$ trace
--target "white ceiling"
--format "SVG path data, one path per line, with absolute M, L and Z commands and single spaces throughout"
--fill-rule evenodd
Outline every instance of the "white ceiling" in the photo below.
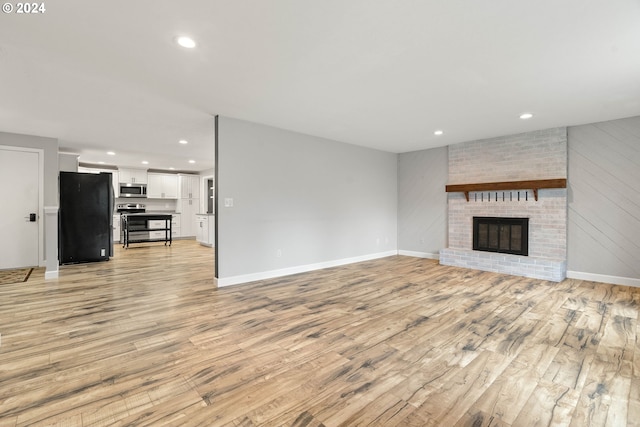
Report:
M 266 0 L 134 0 L 89 1 L 85 0 L 45 0 L 46 13 L 36 15 L 0 14 L 0 131 L 56 137 L 62 150 L 80 153 L 80 160 L 141 167 L 140 160 L 149 160 L 148 168 L 201 170 L 213 167 L 213 116 L 219 114 L 392 152 L 403 152 L 525 131 L 640 115 L 640 0 L 446 0 Z M 199 45 L 194 51 L 180 48 L 173 42 L 176 35 L 191 35 Z M 517 118 L 523 111 L 536 114 L 528 121 Z M 433 131 L 442 128 L 445 134 L 436 138 Z M 184 147 L 176 142 L 183 138 L 190 142 Z M 117 156 L 107 157 L 107 150 L 115 151 Z

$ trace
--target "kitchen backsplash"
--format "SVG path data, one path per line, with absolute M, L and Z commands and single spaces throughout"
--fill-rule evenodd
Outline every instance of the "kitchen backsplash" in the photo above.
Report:
M 140 203 L 146 205 L 146 211 L 150 212 L 157 211 L 164 211 L 175 212 L 177 209 L 177 200 L 169 199 L 158 199 L 136 198 L 116 198 L 116 204 L 129 203 Z

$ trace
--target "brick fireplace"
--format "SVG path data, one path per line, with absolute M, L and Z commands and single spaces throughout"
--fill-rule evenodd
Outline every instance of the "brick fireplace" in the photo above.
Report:
M 440 251 L 440 264 L 484 270 L 554 281 L 561 281 L 566 277 L 567 227 L 567 192 L 566 188 L 552 189 L 541 189 L 534 193 L 534 188 L 485 191 L 473 191 L 466 194 L 459 192 L 448 193 L 448 247 Z M 528 180 L 567 179 L 567 130 L 563 127 L 453 145 L 449 147 L 449 184 L 468 184 Z M 528 218 L 528 256 L 473 250 L 473 217 Z

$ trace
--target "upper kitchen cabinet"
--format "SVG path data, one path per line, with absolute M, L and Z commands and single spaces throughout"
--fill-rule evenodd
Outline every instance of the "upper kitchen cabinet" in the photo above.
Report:
M 148 173 L 147 194 L 147 198 L 168 199 L 178 199 L 178 175 L 172 174 Z
M 148 184 L 147 170 L 143 169 L 132 169 L 118 168 L 119 176 L 119 183 L 142 184 Z
M 179 196 L 180 199 L 200 199 L 200 177 L 197 175 L 193 175 L 179 174 L 179 187 L 180 191 Z

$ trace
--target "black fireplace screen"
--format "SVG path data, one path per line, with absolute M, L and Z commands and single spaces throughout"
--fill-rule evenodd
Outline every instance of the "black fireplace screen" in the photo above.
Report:
M 528 226 L 529 218 L 512 218 L 490 217 L 473 217 L 473 250 L 495 252 L 528 256 Z

